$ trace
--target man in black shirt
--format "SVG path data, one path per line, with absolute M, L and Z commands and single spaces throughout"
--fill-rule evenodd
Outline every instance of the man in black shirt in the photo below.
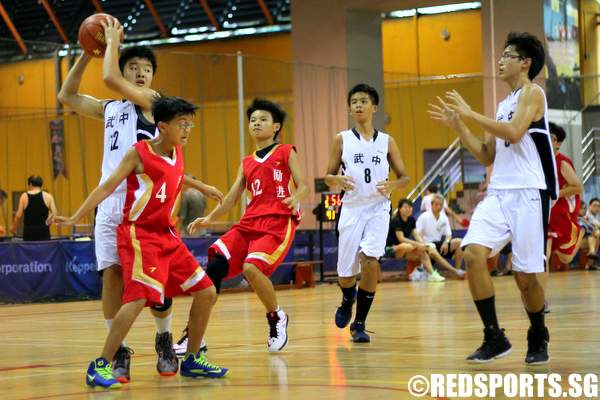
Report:
M 400 199 L 397 210 L 391 220 L 386 246 L 386 256 L 392 256 L 398 259 L 419 260 L 427 272 L 429 281 L 442 281 L 446 279 L 433 269 L 431 260 L 428 254 L 429 248 L 423 241 L 416 230 L 416 224 L 415 220 L 412 216 L 413 209 L 412 202 L 407 199 Z

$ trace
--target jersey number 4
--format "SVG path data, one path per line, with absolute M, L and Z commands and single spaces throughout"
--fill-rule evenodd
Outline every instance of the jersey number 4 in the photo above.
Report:
M 155 198 L 159 199 L 161 203 L 164 203 L 166 200 L 166 182 L 163 182 L 163 183 L 159 189 L 155 196 Z

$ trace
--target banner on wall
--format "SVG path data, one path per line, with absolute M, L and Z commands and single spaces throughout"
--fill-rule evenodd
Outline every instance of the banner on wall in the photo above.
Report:
M 62 174 L 66 179 L 67 175 L 65 158 L 64 127 L 64 120 L 52 120 L 50 123 L 50 139 L 52 156 L 53 174 L 55 180 L 59 174 Z
M 544 27 L 546 43 L 546 69 L 547 73 L 546 88 L 548 107 L 554 109 L 573 109 L 577 110 L 581 108 L 580 68 L 579 45 L 579 16 L 577 0 L 544 0 Z

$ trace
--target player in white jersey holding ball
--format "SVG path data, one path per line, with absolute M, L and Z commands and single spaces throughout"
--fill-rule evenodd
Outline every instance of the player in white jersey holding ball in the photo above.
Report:
M 543 45 L 535 36 L 527 33 L 509 33 L 499 63 L 499 77 L 511 87 L 511 93 L 499 104 L 495 121 L 475 112 L 456 91 L 448 92 L 444 99 L 438 97 L 439 104 L 431 106 L 429 112 L 433 119 L 439 120 L 457 132 L 464 146 L 485 166 L 494 165 L 487 196 L 478 204 L 463 242 L 470 289 L 477 309 L 484 326 L 484 343 L 466 359 L 472 362 L 488 362 L 508 354 L 512 347 L 498 323 L 495 309 L 494 288 L 485 261 L 499 252 L 508 242 L 512 241 L 514 276 L 531 323 L 527 336 L 528 348 L 525 360 L 526 364 L 542 364 L 549 361 L 548 349 L 549 333 L 544 321 L 544 291 L 537 275 L 545 271 L 545 248 L 551 199 L 557 199 L 558 187 L 554 158 L 548 126 L 546 98 L 542 88 L 531 82 L 543 68 L 545 57 Z M 468 119 L 487 131 L 483 140 L 472 134 L 462 119 Z
M 353 342 L 370 342 L 370 337 L 365 331 L 365 321 L 375 295 L 378 281 L 379 258 L 384 255 L 390 216 L 390 193 L 394 190 L 405 186 L 408 181 L 398 147 L 394 139 L 387 134 L 376 130 L 373 126 L 372 118 L 377 109 L 379 98 L 377 91 L 369 85 L 359 84 L 350 90 L 347 100 L 354 127 L 336 134 L 330 156 L 325 183 L 331 188 L 339 188 L 343 189 L 342 206 L 338 227 L 339 235 L 337 272 L 339 284 L 343 295 L 342 302 L 335 315 L 335 323 L 340 328 L 346 327 L 352 318 L 352 309 L 356 297 L 357 307 L 355 321 L 349 326 Z M 388 180 L 390 166 L 395 173 L 398 179 Z M 356 277 L 361 272 L 360 288 L 356 291 Z M 342 173 L 338 175 L 341 165 Z
M 92 58 L 83 52 L 70 71 L 58 95 L 59 101 L 68 106 L 81 115 L 104 120 L 104 142 L 101 184 L 112 174 L 130 148 L 140 140 L 152 139 L 158 135 L 151 111 L 153 99 L 159 94 L 150 87 L 157 68 L 156 56 L 149 47 L 139 46 L 127 48 L 119 54 L 119 48 L 123 27 L 112 17 L 103 22 L 107 46 L 103 62 L 103 80 L 108 87 L 123 96 L 123 100 L 102 100 L 79 93 L 79 87 L 84 71 Z M 121 306 L 123 287 L 120 262 L 117 251 L 116 228 L 121 222 L 126 190 L 125 181 L 113 193 L 98 206 L 95 222 L 95 249 L 98 269 L 102 276 L 102 305 L 104 317 L 109 329 L 116 314 Z M 171 299 L 166 297 L 164 305 L 151 308 L 157 325 L 155 347 L 158 355 L 157 370 L 162 375 L 174 375 L 178 369 L 178 362 L 172 346 L 171 321 Z M 117 352 L 113 364 L 113 370 L 116 378 L 125 384 L 130 378 L 130 356 L 132 352 L 124 343 Z M 196 182 L 192 182 L 186 178 L 185 183 L 192 184 L 211 198 L 222 199 L 222 193 L 213 187 Z

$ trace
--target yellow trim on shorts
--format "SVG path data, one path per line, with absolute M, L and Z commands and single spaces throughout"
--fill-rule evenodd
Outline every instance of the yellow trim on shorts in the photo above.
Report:
M 162 300 L 164 290 L 164 285 L 159 281 L 145 274 L 143 268 L 143 263 L 140 242 L 136 238 L 135 224 L 131 224 L 130 231 L 130 237 L 132 246 L 134 250 L 134 258 L 132 272 L 132 279 L 142 283 L 159 292 Z
M 288 218 L 288 224 L 286 234 L 284 240 L 277 248 L 274 252 L 270 254 L 263 252 L 254 252 L 247 255 L 246 259 L 251 258 L 258 258 L 262 260 L 266 261 L 271 265 L 275 263 L 281 256 L 284 251 L 288 246 L 291 239 L 292 233 L 292 218 Z
M 204 270 L 199 266 L 198 266 L 196 270 L 182 283 L 180 285 L 181 289 L 185 292 L 187 291 L 202 280 L 204 278 L 206 274 Z
M 578 239 L 578 236 L 577 227 L 571 220 L 571 238 L 570 242 L 567 243 L 560 246 L 559 249 L 564 250 L 568 249 L 574 245 L 575 245 Z

